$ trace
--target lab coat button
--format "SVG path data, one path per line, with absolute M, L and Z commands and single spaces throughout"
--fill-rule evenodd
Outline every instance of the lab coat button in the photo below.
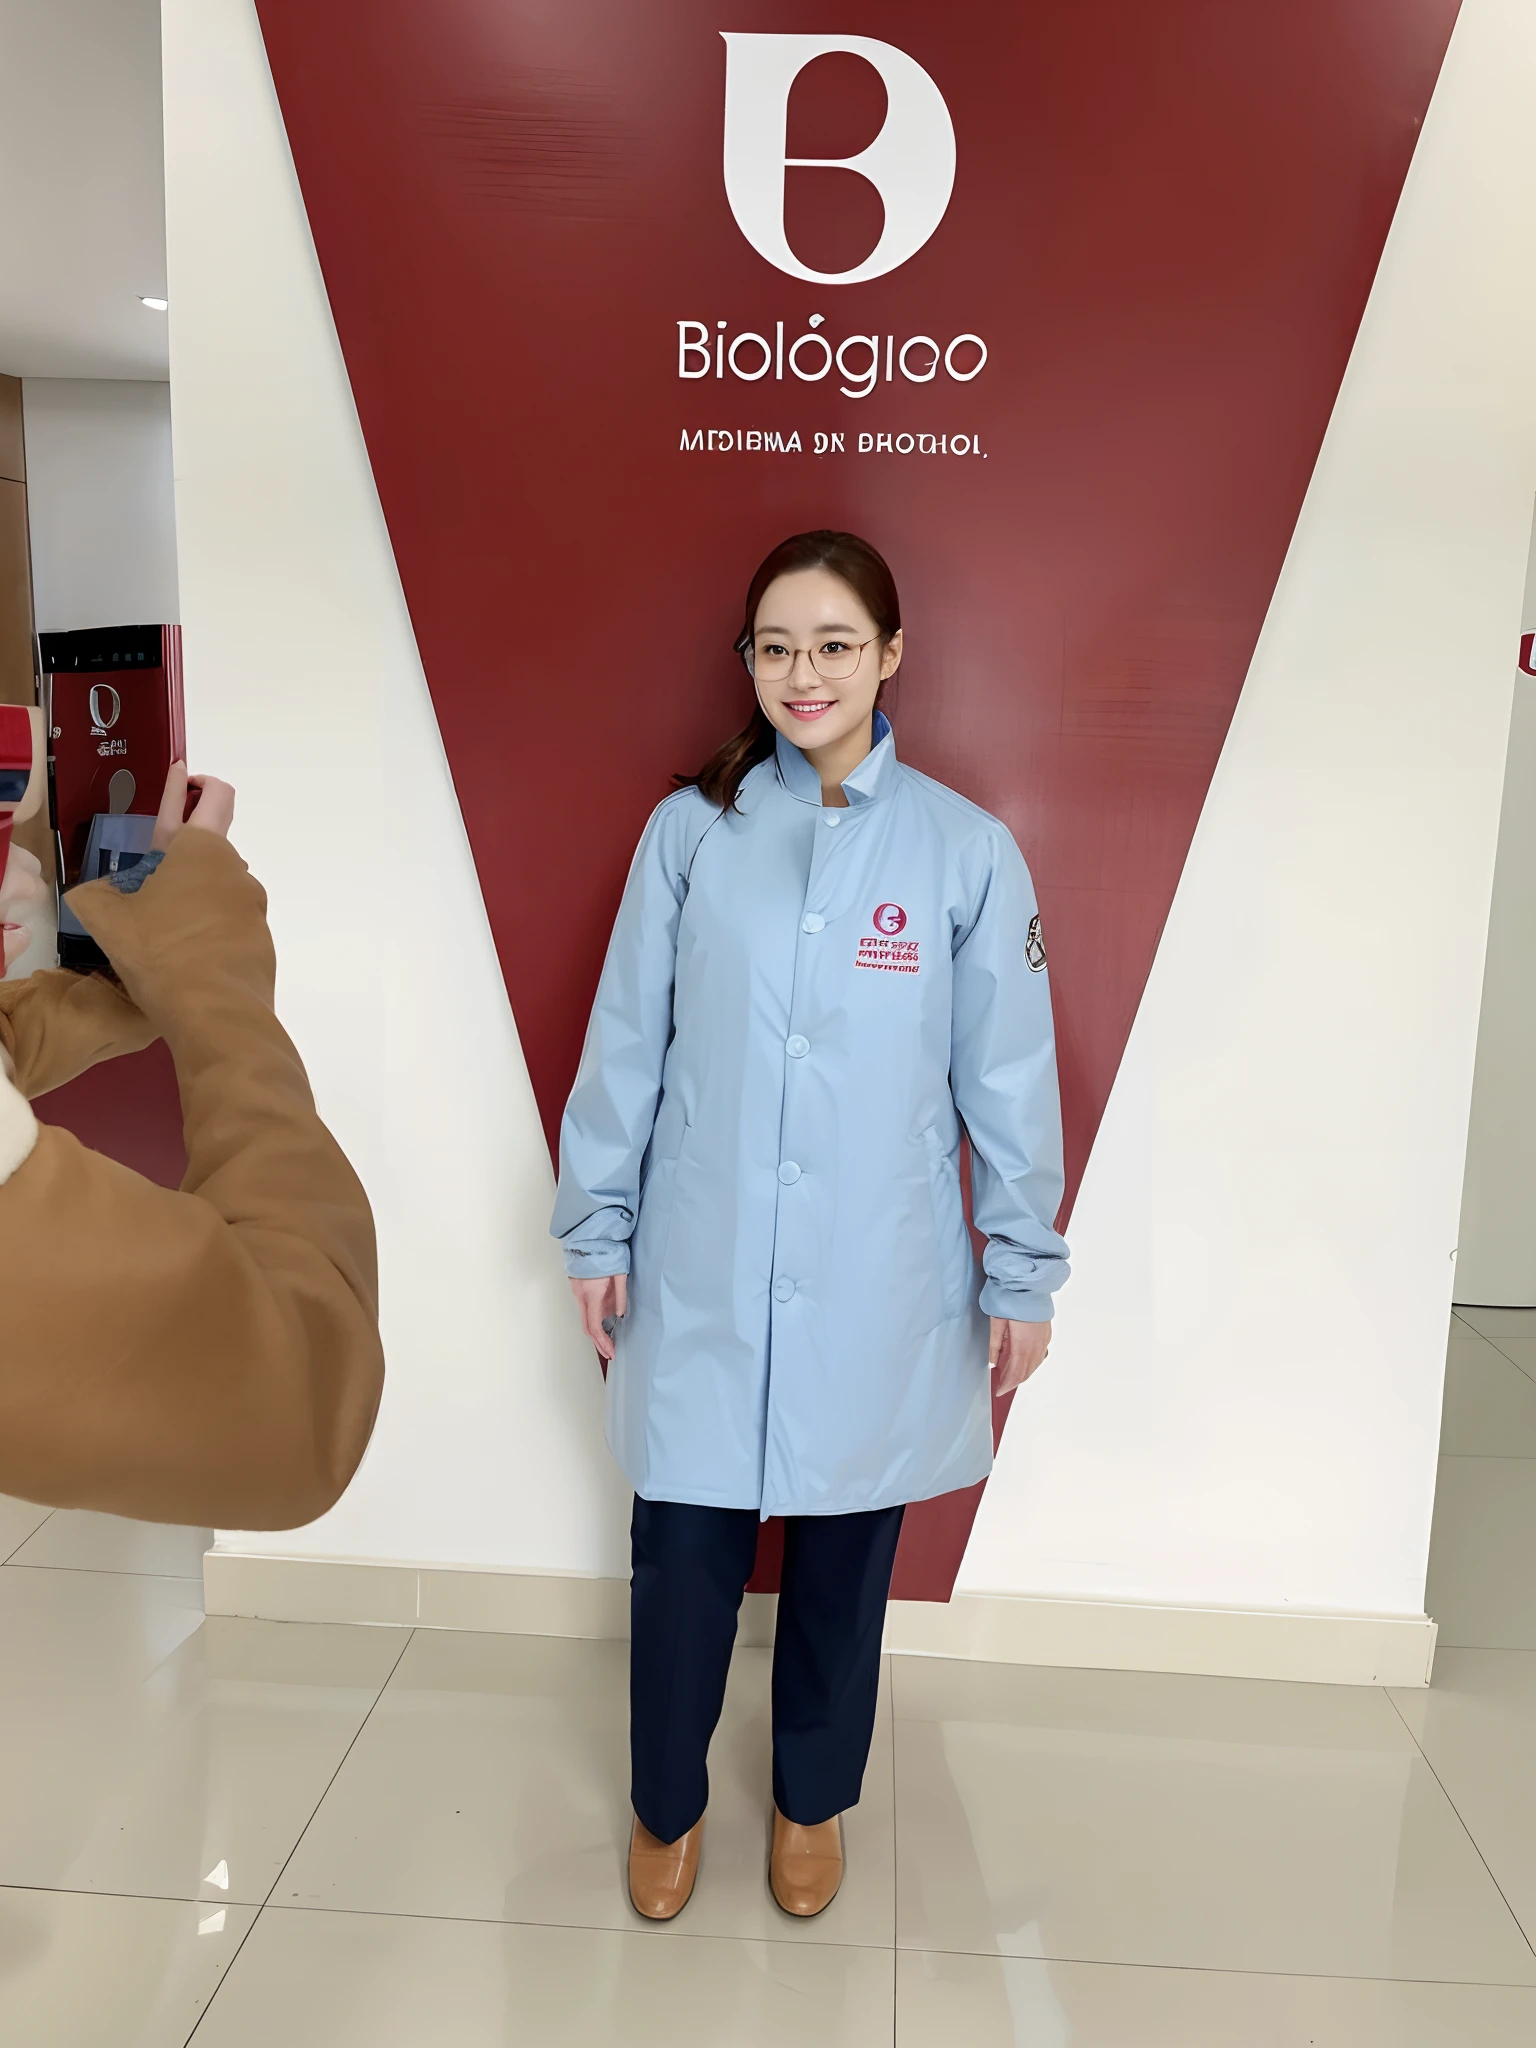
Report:
M 841 822 L 839 814 L 835 811 L 829 811 L 826 815 L 824 821 L 828 828 L 836 828 Z
M 772 1291 L 775 1301 L 786 1302 L 791 1299 L 795 1292 L 795 1283 L 787 1277 L 780 1277 L 774 1281 Z
M 802 930 L 808 934 L 815 934 L 821 932 L 825 926 L 825 920 L 822 915 L 813 912 L 807 914 L 802 921 Z
M 779 1166 L 778 1177 L 781 1183 L 787 1186 L 792 1185 L 801 1177 L 801 1168 L 795 1161 L 785 1161 Z
M 810 1051 L 810 1041 L 802 1035 L 796 1034 L 789 1037 L 786 1043 L 786 1050 L 789 1056 L 796 1058 L 804 1057 Z

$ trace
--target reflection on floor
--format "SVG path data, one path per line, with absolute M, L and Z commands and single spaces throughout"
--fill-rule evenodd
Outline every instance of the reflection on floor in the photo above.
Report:
M 0 1504 L 0 2042 L 31 2048 L 329 2048 L 663 2048 L 890 2048 L 1529 2048 L 1536 2026 L 1536 1316 L 1469 1310 L 1453 1323 L 1429 1606 L 1442 1625 L 1435 1687 L 1427 1694 L 895 1660 L 888 1673 L 865 1798 L 849 1823 L 850 1877 L 822 1920 L 786 1921 L 765 1892 L 766 1652 L 740 1653 L 714 1758 L 714 1787 L 700 1889 L 679 1923 L 652 1930 L 629 1910 L 621 1880 L 626 1811 L 623 1645 L 201 1619 L 198 1574 L 204 1535 Z

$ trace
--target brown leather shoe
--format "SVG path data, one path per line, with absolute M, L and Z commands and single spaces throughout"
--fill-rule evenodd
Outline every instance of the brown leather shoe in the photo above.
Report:
M 788 1821 L 775 1805 L 770 1881 L 775 1900 L 785 1912 L 798 1917 L 812 1917 L 825 1910 L 836 1896 L 843 1877 L 844 1862 L 840 1816 L 808 1828 Z
M 659 1841 L 636 1817 L 633 1822 L 628 1865 L 628 1879 L 631 1901 L 639 1914 L 656 1921 L 668 1921 L 681 1912 L 691 1896 L 696 1879 L 704 1821 L 702 1817 L 690 1831 L 671 1844 Z

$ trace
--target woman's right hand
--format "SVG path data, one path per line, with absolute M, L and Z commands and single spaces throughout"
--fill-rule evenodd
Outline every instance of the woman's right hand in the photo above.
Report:
M 233 820 L 235 793 L 231 785 L 204 775 L 190 779 L 185 762 L 176 762 L 169 770 L 152 840 L 153 850 L 164 853 L 184 827 L 208 830 L 227 838 Z M 189 790 L 197 795 L 198 801 L 190 817 L 185 816 Z
M 627 1311 L 627 1275 L 620 1274 L 593 1278 L 571 1278 L 569 1283 L 580 1312 L 584 1331 L 603 1359 L 611 1361 L 615 1354 L 615 1341 L 603 1327 L 604 1320 L 623 1318 Z

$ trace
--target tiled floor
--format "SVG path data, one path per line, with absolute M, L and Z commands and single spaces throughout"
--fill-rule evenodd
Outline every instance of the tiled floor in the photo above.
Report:
M 626 1904 L 624 1646 L 416 1631 L 201 1621 L 197 1572 L 205 1535 L 0 1504 L 0 2041 L 12 2048 L 554 2048 L 954 2048 L 1530 2048 L 1536 2019 L 1536 1315 L 1468 1311 L 1453 1324 L 1429 1605 L 1443 1626 L 1435 1685 L 1427 1694 L 895 1660 L 887 1673 L 864 1801 L 849 1822 L 850 1877 L 832 1910 L 811 1924 L 778 1915 L 764 1887 L 768 1656 L 740 1652 L 719 1737 L 704 1869 L 694 1903 L 670 1929 L 647 1928 Z

